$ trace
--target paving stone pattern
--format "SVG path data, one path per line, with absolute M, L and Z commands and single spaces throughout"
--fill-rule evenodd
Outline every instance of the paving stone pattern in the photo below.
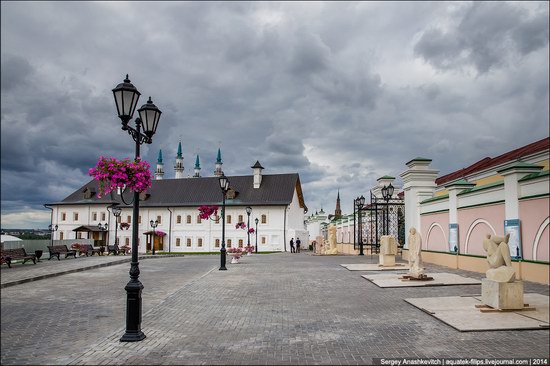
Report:
M 118 340 L 123 333 L 125 296 L 122 289 L 127 279 L 127 266 L 120 265 L 56 277 L 69 285 L 69 289 L 57 283 L 46 286 L 43 280 L 2 289 L 2 364 L 228 364 L 370 364 L 375 357 L 548 357 L 549 330 L 483 332 L 461 333 L 405 302 L 403 298 L 481 294 L 479 285 L 414 288 L 380 288 L 361 277 L 365 272 L 350 272 L 339 264 L 373 262 L 376 257 L 332 256 L 328 257 L 284 253 L 280 254 L 246 256 L 236 265 L 228 264 L 228 271 L 209 270 L 218 264 L 215 256 L 158 259 L 153 261 L 142 261 L 142 277 L 145 285 L 143 322 L 142 327 L 148 338 L 137 343 L 122 343 Z M 429 272 L 450 272 L 476 278 L 483 275 L 427 264 Z M 548 286 L 526 283 L 525 291 L 548 295 Z M 61 353 L 47 347 L 62 347 Z M 125 268 L 122 277 L 117 267 Z

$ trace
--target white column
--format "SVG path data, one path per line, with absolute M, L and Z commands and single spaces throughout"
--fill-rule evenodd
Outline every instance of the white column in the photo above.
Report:
M 496 172 L 504 177 L 505 201 L 505 219 L 507 220 L 519 218 L 519 197 L 520 189 L 518 181 L 525 176 L 532 173 L 538 173 L 543 167 L 527 163 L 517 162 L 502 169 Z
M 424 158 L 416 158 L 405 164 L 410 168 L 400 175 L 403 180 L 404 184 L 403 188 L 405 196 L 405 232 L 406 238 L 405 243 L 405 247 L 407 247 L 409 231 L 410 227 L 415 227 L 419 233 L 421 231 L 420 208 L 420 202 L 433 197 L 435 191 L 436 185 L 435 181 L 439 172 L 438 170 L 428 168 L 432 160 Z

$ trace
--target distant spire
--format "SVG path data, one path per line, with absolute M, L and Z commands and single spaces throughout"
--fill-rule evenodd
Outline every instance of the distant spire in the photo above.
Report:
M 162 150 L 160 148 L 159 151 L 158 158 L 157 162 L 160 164 L 163 164 Z
M 218 164 L 222 164 L 221 153 L 220 147 L 219 149 L 218 147 L 217 158 L 216 163 Z
M 335 218 L 340 218 L 342 216 L 341 207 L 339 192 L 339 188 L 338 191 L 336 205 L 335 212 L 334 214 Z
M 200 165 L 199 156 L 197 153 L 195 165 L 195 169 L 200 169 Z
M 159 151 L 155 175 L 156 180 L 162 180 L 164 175 L 164 169 L 163 162 L 162 151 L 160 148 Z
M 222 149 L 218 148 L 217 157 L 216 161 L 215 166 L 214 176 L 219 177 L 223 175 L 222 167 L 221 150 Z
M 180 141 L 178 146 L 177 157 L 178 158 L 182 158 L 182 154 L 181 141 Z
M 175 167 L 174 165 L 175 173 L 175 178 L 178 179 L 184 178 L 184 170 L 183 159 L 181 144 L 181 140 L 179 141 L 177 153 Z

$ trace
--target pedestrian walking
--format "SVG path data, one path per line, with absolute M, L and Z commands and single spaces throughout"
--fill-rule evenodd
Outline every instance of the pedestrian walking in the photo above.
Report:
M 300 253 L 300 246 L 301 242 L 299 238 L 297 238 L 296 243 L 296 252 L 299 253 Z
M 291 253 L 295 253 L 296 251 L 295 252 L 294 240 L 292 237 L 290 241 Z

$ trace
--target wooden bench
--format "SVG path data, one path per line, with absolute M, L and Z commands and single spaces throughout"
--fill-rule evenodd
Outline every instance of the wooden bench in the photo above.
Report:
M 125 256 L 126 252 L 126 249 L 124 248 L 119 248 L 118 244 L 114 244 L 116 245 L 109 245 L 107 246 L 108 250 L 108 254 L 112 253 L 115 255 L 117 255 L 122 252 Z
M 17 248 L 15 249 L 4 249 L 1 254 L 2 261 L 7 263 L 8 267 L 11 268 L 11 261 L 15 259 L 23 259 L 23 264 L 28 260 L 32 260 L 35 265 L 36 263 L 36 255 L 34 254 L 27 254 L 24 248 Z
M 95 252 L 96 253 L 101 256 L 101 252 L 99 248 L 95 248 L 90 244 L 80 244 L 80 252 L 85 254 L 86 256 L 90 255 L 93 256 Z
M 53 246 L 48 246 L 48 251 L 49 249 L 50 256 L 48 260 L 52 259 L 52 257 L 56 256 L 59 261 L 60 259 L 60 254 L 65 254 L 65 258 L 72 255 L 75 259 L 76 257 L 76 250 L 69 250 L 67 246 L 65 245 L 55 245 Z

